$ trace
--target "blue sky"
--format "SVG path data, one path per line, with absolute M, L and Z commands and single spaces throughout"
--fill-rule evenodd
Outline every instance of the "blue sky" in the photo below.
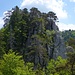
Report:
M 41 12 L 45 12 L 54 11 L 58 17 L 59 21 L 59 23 L 57 23 L 57 24 L 59 28 L 59 30 L 62 30 L 60 31 L 65 30 L 69 30 L 70 29 L 75 30 L 75 0 L 1 0 L 0 3 L 0 27 L 1 29 L 4 23 L 2 19 L 5 15 L 3 14 L 8 10 L 10 10 L 17 5 L 18 6 L 22 9 L 25 8 L 31 9 L 29 8 L 33 7 L 37 7 Z

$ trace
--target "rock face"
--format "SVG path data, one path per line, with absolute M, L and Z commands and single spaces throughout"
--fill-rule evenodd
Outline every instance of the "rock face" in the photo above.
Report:
M 49 54 L 49 56 L 52 56 L 52 58 L 56 59 L 58 56 L 61 56 L 62 58 L 66 58 L 66 47 L 64 43 L 62 36 L 60 35 L 60 32 L 58 26 L 56 25 L 55 22 L 52 21 L 49 21 L 49 23 L 48 23 L 48 28 L 47 29 L 49 29 L 49 30 L 54 30 L 55 31 L 55 35 L 54 35 L 54 45 L 53 45 L 53 48 L 51 47 L 50 46 L 48 47 L 48 54 Z M 51 25 L 49 25 L 50 24 L 50 22 L 52 22 Z M 53 52 L 52 52 L 53 51 Z M 52 54 L 53 53 L 53 54 Z
M 64 57 L 62 58 L 66 58 L 65 51 L 66 53 L 66 48 L 63 40 L 60 34 L 59 28 L 58 27 L 55 23 L 55 22 L 57 18 L 55 15 L 55 13 L 51 12 L 47 13 L 49 14 L 44 13 L 40 13 L 39 11 L 36 12 L 36 9 L 34 8 L 31 10 L 32 12 L 30 14 L 31 18 L 30 19 L 30 23 L 31 21 L 28 33 L 28 35 L 26 43 L 26 48 L 25 55 L 26 53 L 25 60 L 28 61 L 34 62 L 35 67 L 34 68 L 36 69 L 38 64 L 39 64 L 43 67 L 46 66 L 48 61 L 53 58 L 55 59 L 59 56 Z M 50 34 L 52 30 L 53 31 L 56 33 L 52 36 L 52 40 L 50 40 L 51 35 L 47 35 L 47 32 L 45 31 L 49 31 Z M 51 42 L 52 44 L 52 45 L 50 44 Z M 34 9 L 35 9 L 34 11 L 33 9 Z
M 53 37 L 53 45 L 52 46 L 47 44 L 47 46 L 46 47 L 41 45 L 41 41 L 40 40 L 39 41 L 37 37 L 36 39 L 36 37 L 32 39 L 31 37 L 33 33 L 34 35 L 38 33 L 39 32 L 34 29 L 35 28 L 36 28 L 38 26 L 37 24 L 37 26 L 35 24 L 36 27 L 35 27 L 32 29 L 31 30 L 29 34 L 29 37 L 27 41 L 27 46 L 32 47 L 32 48 L 36 47 L 35 52 L 34 52 L 32 56 L 32 54 L 29 56 L 27 56 L 27 60 L 30 61 L 34 61 L 35 68 L 34 66 L 35 70 L 36 69 L 38 64 L 40 64 L 42 67 L 47 65 L 47 61 L 50 60 L 51 58 L 55 59 L 59 56 L 63 57 L 61 58 L 66 58 L 66 53 L 65 55 L 66 51 L 66 47 L 63 40 L 62 36 L 60 34 L 59 28 L 58 27 L 55 23 L 54 21 L 53 23 L 52 19 L 50 22 L 49 20 L 46 26 L 46 30 L 52 31 L 53 29 L 55 32 L 55 33 Z M 32 52 L 30 51 L 34 49 L 32 49 L 31 48 L 29 52 Z M 34 44 L 32 44 L 33 41 Z M 47 60 L 46 59 L 47 57 Z
M 69 46 L 66 47 L 66 52 L 69 53 L 67 52 L 72 52 L 73 54 L 74 50 L 73 47 Z
M 65 55 L 66 51 L 66 48 L 62 37 L 61 36 L 59 31 L 56 31 L 56 34 L 54 38 L 54 46 L 55 46 L 53 54 L 53 58 L 58 58 L 56 57 L 60 56 L 64 58 L 66 58 L 66 53 Z
M 46 66 L 49 60 L 53 58 L 55 59 L 59 56 L 62 56 L 64 58 L 66 57 L 65 52 L 66 52 L 66 48 L 64 44 L 64 42 L 60 34 L 60 32 L 58 26 L 54 23 L 58 20 L 56 15 L 55 13 L 51 11 L 47 13 L 43 13 L 38 10 L 38 9 L 34 7 L 30 9 L 30 11 L 29 13 L 25 7 L 25 9 L 21 11 L 18 7 L 16 7 L 11 16 L 10 21 L 6 28 L 7 32 L 6 30 L 7 35 L 4 36 L 7 36 L 3 39 L 5 40 L 7 44 L 6 45 L 7 50 L 9 49 L 13 49 L 14 51 L 18 51 L 22 56 L 23 54 L 23 57 L 26 63 L 27 62 L 33 62 L 35 66 L 34 68 L 37 68 L 37 65 L 40 64 L 42 68 L 43 67 Z M 10 27 L 10 31 L 9 29 Z M 7 41 L 6 39 L 7 37 Z

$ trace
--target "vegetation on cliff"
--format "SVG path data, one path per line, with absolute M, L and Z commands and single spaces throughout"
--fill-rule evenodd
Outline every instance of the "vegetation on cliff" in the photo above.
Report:
M 75 70 L 75 52 L 70 52 L 65 54 L 67 54 L 67 58 L 64 59 L 58 55 L 57 54 L 58 54 L 62 53 L 64 48 L 62 49 L 61 49 L 62 47 L 60 46 L 64 44 L 59 40 L 62 40 L 60 34 L 59 35 L 59 30 L 55 23 L 56 22 L 58 22 L 58 19 L 55 13 L 51 11 L 47 13 L 43 13 L 38 10 L 38 9 L 34 7 L 30 9 L 30 11 L 27 10 L 27 8 L 24 8 L 22 11 L 17 5 L 14 9 L 13 7 L 12 10 L 7 12 L 5 18 L 4 16 L 4 21 L 5 23 L 3 28 L 1 29 L 0 30 L 0 75 L 74 75 L 75 73 L 74 68 Z M 57 51 L 56 54 L 57 56 L 59 56 L 54 59 L 53 59 L 55 52 L 54 52 L 56 49 Z M 64 54 L 61 55 L 64 56 Z M 58 50 L 59 49 L 60 49 L 62 50 Z M 59 51 L 60 53 L 58 53 Z

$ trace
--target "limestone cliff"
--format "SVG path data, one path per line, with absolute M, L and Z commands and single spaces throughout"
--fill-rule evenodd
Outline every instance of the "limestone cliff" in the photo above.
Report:
M 53 47 L 49 46 L 48 47 L 48 52 L 49 56 L 53 56 L 51 57 L 55 59 L 59 56 L 60 56 L 64 58 L 66 58 L 66 53 L 65 55 L 66 51 L 66 47 L 63 40 L 62 36 L 60 34 L 59 28 L 58 27 L 55 23 L 54 21 L 49 21 L 48 26 L 47 24 L 47 29 L 50 30 L 54 30 L 55 32 L 55 34 L 53 38 L 54 38 L 53 41 L 54 39 L 54 43 Z M 51 22 L 52 22 L 52 23 L 51 24 Z M 52 53 L 53 53 L 53 54 L 52 55 Z
M 42 67 L 46 66 L 49 60 L 53 58 L 55 59 L 59 56 L 62 56 L 64 58 L 66 57 L 65 52 L 66 50 L 65 45 L 61 36 L 60 33 L 58 26 L 55 24 L 58 20 L 58 19 L 55 13 L 51 11 L 47 13 L 43 13 L 38 10 L 38 9 L 34 7 L 29 10 L 31 11 L 27 11 L 27 9 L 26 8 L 22 10 L 20 10 L 17 6 L 12 13 L 11 17 L 10 18 L 9 24 L 5 26 L 6 31 L 4 32 L 8 35 L 6 35 L 4 40 L 6 41 L 6 48 L 7 50 L 11 49 L 18 52 L 22 55 L 23 55 L 23 57 L 26 63 L 27 62 L 33 62 L 35 66 L 36 69 L 38 64 L 42 65 L 40 66 Z
M 25 53 L 29 53 L 29 52 L 32 54 L 26 57 L 28 61 L 30 61 L 34 62 L 35 66 L 36 69 L 36 67 L 39 63 L 42 67 L 47 65 L 47 63 L 50 59 L 54 58 L 55 59 L 59 56 L 64 57 L 62 58 L 66 58 L 66 54 L 64 53 L 66 53 L 66 49 L 62 36 L 60 34 L 59 28 L 58 27 L 52 19 L 50 19 L 46 18 L 46 21 L 43 26 L 42 23 L 39 21 L 37 21 L 33 23 L 34 27 L 31 28 L 29 32 L 27 41 L 26 45 L 28 48 L 28 52 Z M 47 39 L 47 37 L 44 41 L 40 40 L 39 36 L 38 38 L 36 35 L 40 36 L 38 34 L 40 33 L 42 37 L 42 33 L 43 34 L 44 34 L 46 30 L 53 31 L 55 32 L 53 36 L 52 41 L 53 44 L 52 45 L 47 43 L 44 43 L 46 41 Z M 44 31 L 43 27 L 44 25 L 45 29 Z M 34 50 L 34 52 L 31 51 Z M 50 37 L 49 35 L 48 37 Z M 44 44 L 43 46 L 43 42 Z M 44 38 L 41 38 L 42 39 Z

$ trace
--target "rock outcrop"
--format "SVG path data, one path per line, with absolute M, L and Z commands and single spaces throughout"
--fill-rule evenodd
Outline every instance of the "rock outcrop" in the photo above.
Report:
M 32 8 L 30 14 L 30 20 L 29 18 L 30 23 L 29 27 L 28 34 L 26 42 L 26 48 L 25 55 L 26 53 L 25 60 L 28 61 L 34 62 L 35 68 L 36 68 L 39 63 L 42 67 L 45 66 L 46 66 L 48 61 L 53 58 L 55 59 L 59 56 L 64 57 L 62 58 L 66 58 L 66 53 L 65 55 L 66 49 L 62 36 L 61 37 L 59 29 L 58 27 L 55 23 L 55 22 L 57 19 L 57 17 L 55 13 L 51 12 L 47 13 L 49 14 L 39 12 L 36 8 Z M 55 32 L 54 35 L 50 36 L 52 35 L 47 35 L 47 31 L 46 33 L 47 29 L 51 34 L 51 31 L 54 31 Z M 52 39 L 49 38 L 53 37 L 52 38 Z
M 48 54 L 49 54 L 49 56 L 52 56 L 52 58 L 56 59 L 58 56 L 61 56 L 62 58 L 66 58 L 66 54 L 65 53 L 66 53 L 66 47 L 64 43 L 64 41 L 60 33 L 58 26 L 55 24 L 55 22 L 52 21 L 49 21 L 49 23 L 48 23 L 48 27 L 47 27 L 48 30 L 54 30 L 55 31 L 55 34 L 53 38 L 54 38 L 54 44 L 53 47 L 48 46 Z M 50 24 L 52 24 L 50 25 Z M 53 51 L 53 52 L 52 52 Z M 53 53 L 53 54 L 52 54 Z
M 66 58 L 66 47 L 64 43 L 64 41 L 60 34 L 60 31 L 56 31 L 56 33 L 54 39 L 54 44 L 55 48 L 54 46 L 53 58 L 57 58 L 59 56 L 63 57 L 61 58 Z
M 7 33 L 5 36 L 4 40 L 7 42 L 4 44 L 4 47 L 6 43 L 6 48 L 7 50 L 12 49 L 14 51 L 19 52 L 22 56 L 23 54 L 23 57 L 26 63 L 27 62 L 33 62 L 35 66 L 34 68 L 37 68 L 37 65 L 39 64 L 42 66 L 40 67 L 45 67 L 50 59 L 54 58 L 55 59 L 59 56 L 64 57 L 62 58 L 66 58 L 66 53 L 65 55 L 66 49 L 62 36 L 61 37 L 60 32 L 58 26 L 54 23 L 59 20 L 58 19 L 55 13 L 51 11 L 47 13 L 43 13 L 41 12 L 36 8 L 35 7 L 31 8 L 29 12 L 28 12 L 26 8 L 22 10 L 20 10 L 17 6 L 12 13 L 12 15 L 10 17 L 9 25 L 8 23 L 5 28 L 4 34 Z
M 32 29 L 31 30 L 29 34 L 29 37 L 27 41 L 27 47 L 34 47 L 32 49 L 31 48 L 29 52 L 31 52 L 31 50 L 36 49 L 35 50 L 35 52 L 29 56 L 26 57 L 28 57 L 27 60 L 30 61 L 34 61 L 35 67 L 36 70 L 38 64 L 40 64 L 42 67 L 47 65 L 47 61 L 53 58 L 54 59 L 55 59 L 59 56 L 63 57 L 61 58 L 66 58 L 66 53 L 65 55 L 66 51 L 66 47 L 63 40 L 62 36 L 60 34 L 59 28 L 58 27 L 55 23 L 55 22 L 51 20 L 50 22 L 49 20 L 46 26 L 46 30 L 52 31 L 56 32 L 55 33 L 53 37 L 53 41 L 52 39 L 53 43 L 52 45 L 48 45 L 48 43 L 46 47 L 42 45 L 41 46 L 41 42 L 40 39 L 35 36 L 36 37 L 32 38 L 31 39 L 32 35 L 34 35 L 32 36 L 37 35 L 38 31 L 36 31 L 38 25 L 39 25 L 38 23 L 37 27 L 35 22 L 35 27 Z

